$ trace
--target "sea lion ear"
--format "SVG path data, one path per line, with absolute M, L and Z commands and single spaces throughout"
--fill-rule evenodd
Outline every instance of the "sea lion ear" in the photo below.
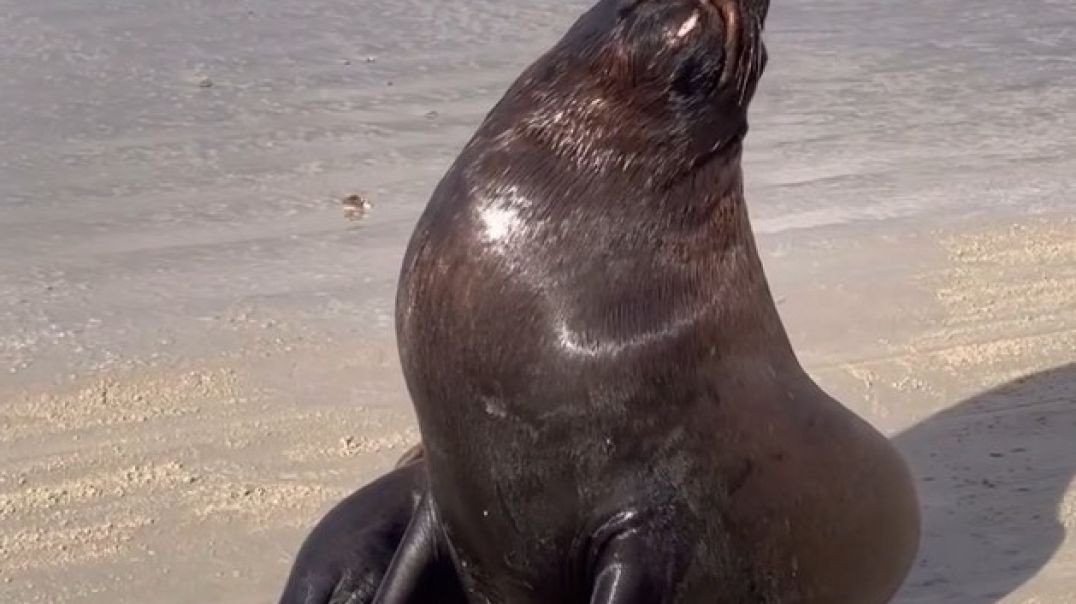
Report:
M 631 12 L 641 4 L 648 0 L 617 0 L 618 6 L 618 14 L 621 15 Z

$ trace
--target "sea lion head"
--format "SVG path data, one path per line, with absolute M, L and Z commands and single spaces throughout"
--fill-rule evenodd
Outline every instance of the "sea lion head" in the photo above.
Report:
M 761 36 L 769 0 L 602 0 L 574 24 L 560 41 L 521 75 L 486 122 L 486 132 L 508 142 L 522 138 L 542 145 L 589 171 L 645 172 L 648 183 L 659 183 L 685 175 L 719 157 L 737 156 L 747 129 L 747 110 L 768 58 Z

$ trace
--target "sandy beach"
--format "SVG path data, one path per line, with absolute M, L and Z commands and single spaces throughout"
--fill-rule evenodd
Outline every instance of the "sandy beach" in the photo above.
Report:
M 459 3 L 295 1 L 141 3 L 0 0 L 0 385 L 0 602 L 274 602 L 302 537 L 333 503 L 387 468 L 418 436 L 399 369 L 391 319 L 396 276 L 411 226 L 441 174 L 510 81 L 584 9 L 588 2 L 466 0 Z M 753 109 L 744 165 L 752 218 L 773 292 L 800 359 L 820 385 L 895 440 L 914 469 L 924 507 L 925 529 L 921 558 L 897 601 L 909 604 L 1076 604 L 1076 118 L 1076 15 L 1067 2 L 940 1 L 895 5 L 876 0 L 774 0 L 768 34 L 771 62 Z M 371 201 L 369 210 L 348 220 L 339 200 L 354 193 Z

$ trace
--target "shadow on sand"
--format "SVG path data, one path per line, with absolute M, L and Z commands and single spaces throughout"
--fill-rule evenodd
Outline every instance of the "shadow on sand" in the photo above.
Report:
M 903 604 L 958 602 L 962 604 L 985 604 L 997 602 L 1033 577 L 1051 558 L 1065 539 L 1065 523 L 1076 521 L 1076 510 L 1065 510 L 1063 499 L 1076 471 L 1076 364 L 1072 364 L 1028 376 L 972 398 L 927 419 L 897 436 L 894 441 L 907 457 L 918 480 L 924 516 L 924 534 L 919 560 L 896 602 Z

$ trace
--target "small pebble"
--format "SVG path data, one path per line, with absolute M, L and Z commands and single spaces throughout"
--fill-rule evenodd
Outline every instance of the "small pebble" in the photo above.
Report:
M 206 89 L 213 87 L 214 84 L 212 80 L 208 78 L 202 78 L 198 83 L 198 87 Z
M 353 221 L 363 218 L 372 205 L 365 197 L 357 194 L 350 194 L 342 199 L 341 203 L 344 207 L 344 215 L 346 219 Z

